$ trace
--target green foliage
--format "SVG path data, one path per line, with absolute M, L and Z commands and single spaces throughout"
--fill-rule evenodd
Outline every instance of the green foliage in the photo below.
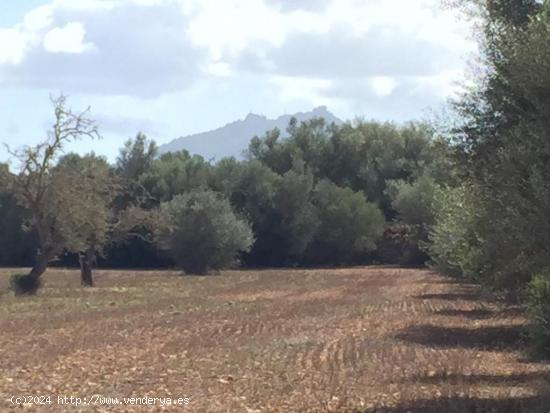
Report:
M 41 248 L 47 261 L 65 250 L 76 251 L 107 247 L 106 264 L 112 266 L 157 266 L 169 264 L 156 245 L 148 243 L 155 235 L 149 221 L 150 213 L 160 205 L 207 188 L 226 198 L 237 215 L 249 221 L 256 240 L 251 248 L 244 248 L 241 257 L 248 266 L 290 266 L 308 264 L 364 263 L 385 257 L 383 249 L 399 251 L 397 263 L 419 262 L 424 258 L 419 247 L 432 220 L 428 208 L 431 188 L 446 180 L 449 174 L 448 144 L 434 139 L 434 131 L 425 124 L 412 123 L 401 126 L 395 124 L 359 121 L 338 127 L 317 119 L 300 124 L 292 118 L 287 129 L 289 137 L 282 139 L 278 130 L 271 131 L 262 138 L 253 138 L 249 147 L 249 157 L 245 160 L 230 158 L 212 164 L 185 151 L 157 156 L 157 145 L 141 133 L 125 143 L 113 168 L 98 158 L 70 155 L 55 163 L 57 157 L 47 160 L 47 173 L 40 175 L 38 187 L 30 188 L 40 195 L 40 214 L 29 213 L 31 223 L 41 235 Z M 376 243 L 384 229 L 383 219 L 390 243 Z M 28 193 L 25 207 L 33 203 L 32 194 Z M 86 123 L 92 133 L 96 132 L 92 123 Z M 0 209 L 4 207 L 0 198 Z
M 303 162 L 299 161 L 292 170 L 285 173 L 280 181 L 275 200 L 275 205 L 281 219 L 280 228 L 283 235 L 283 242 L 281 246 L 287 256 L 286 259 L 294 263 L 299 262 L 306 249 L 316 234 L 319 224 L 318 210 L 312 201 L 312 193 L 314 186 L 314 178 L 310 171 L 304 170 Z
M 120 151 L 119 157 L 117 158 L 116 167 L 117 174 L 124 178 L 132 180 L 137 180 L 141 174 L 148 170 L 151 164 L 159 151 L 155 142 L 147 139 L 146 135 L 140 132 L 134 139 L 130 139 L 125 142 L 124 146 Z
M 328 181 L 324 180 L 317 184 L 313 196 L 313 203 L 317 209 L 319 218 L 319 225 L 314 240 L 308 249 L 307 260 L 312 263 L 336 263 L 340 264 L 349 263 L 367 254 L 375 249 L 377 239 L 383 234 L 384 220 L 382 213 L 376 205 L 368 202 L 363 194 L 355 192 L 348 188 L 342 188 Z
M 42 280 L 39 278 L 29 276 L 29 274 L 15 274 L 10 277 L 10 289 L 17 295 L 30 295 L 35 293 L 39 289 L 42 284 Z
M 250 252 L 244 255 L 247 263 L 254 265 L 278 265 L 285 257 L 286 250 L 282 246 L 282 236 L 280 228 L 281 217 L 276 208 L 275 201 L 281 177 L 259 161 L 254 160 L 239 162 L 233 159 L 228 159 L 220 162 L 214 169 L 211 180 L 211 187 L 221 192 L 230 202 L 236 212 L 246 218 L 251 224 L 256 240 Z
M 434 218 L 433 214 L 436 185 L 434 179 L 428 176 L 422 176 L 413 182 L 409 183 L 402 181 L 398 181 L 393 184 L 390 190 L 394 194 L 392 197 L 392 208 L 396 211 L 399 221 L 409 225 L 418 227 L 421 232 L 427 232 L 428 228 L 433 224 Z
M 548 170 L 548 160 L 550 156 L 550 119 L 547 115 L 550 109 L 550 54 L 547 46 L 550 39 L 550 3 L 525 0 L 497 0 L 480 3 L 483 20 L 483 53 L 485 73 L 478 83 L 456 106 L 463 123 L 450 138 L 456 142 L 464 175 L 476 190 L 474 228 L 478 235 L 466 242 L 477 252 L 467 272 L 474 273 L 483 283 L 512 297 L 523 290 L 533 275 L 550 265 L 550 176 Z
M 356 191 L 363 191 L 368 199 L 378 204 L 388 219 L 395 217 L 395 212 L 391 206 L 391 198 L 387 190 L 390 183 L 396 180 L 412 181 L 425 173 L 433 163 L 432 140 L 432 130 L 424 124 L 409 124 L 402 127 L 398 127 L 390 123 L 360 122 L 356 126 L 346 125 L 331 136 L 322 164 L 322 177 L 327 178 L 339 186 L 348 187 Z
M 390 123 L 359 122 L 355 125 L 347 124 L 341 127 L 328 126 L 321 120 L 313 120 L 299 125 L 291 124 L 288 129 L 290 135 L 287 139 L 281 140 L 278 131 L 271 131 L 263 139 L 253 138 L 249 148 L 249 153 L 252 158 L 260 161 L 279 174 L 283 174 L 292 169 L 297 160 L 301 160 L 317 179 L 327 179 L 342 187 L 349 187 L 356 191 L 363 191 L 368 198 L 379 203 L 381 207 L 390 208 L 388 195 L 385 194 L 387 182 L 397 179 L 413 180 L 426 172 L 438 169 L 444 143 L 438 140 L 438 151 L 433 151 L 437 143 L 432 140 L 433 132 L 427 125 L 413 123 L 400 127 Z M 390 209 L 384 211 L 391 215 Z
M 212 270 L 222 269 L 237 263 L 239 253 L 249 251 L 254 239 L 253 234 L 247 222 L 235 215 L 229 202 L 218 194 L 208 190 L 197 189 L 176 197 L 171 201 L 161 204 L 155 236 L 159 247 L 169 252 L 172 258 L 185 272 L 195 274 L 205 274 Z
M 157 200 L 161 202 L 169 201 L 175 196 L 208 184 L 210 165 L 204 161 L 202 157 L 196 155 L 192 157 L 186 150 L 174 153 L 168 153 L 153 161 L 148 168 L 143 171 L 139 178 L 139 182 L 147 189 L 149 194 Z
M 528 286 L 528 304 L 533 316 L 534 322 L 531 328 L 531 337 L 533 341 L 536 353 L 550 358 L 550 270 L 546 269 L 534 277 L 530 282 Z
M 291 191 L 292 185 L 285 180 L 294 180 L 297 186 L 299 180 L 296 174 L 296 166 L 310 176 L 313 183 L 326 180 L 340 187 L 364 194 L 368 200 L 376 203 L 388 221 L 398 219 L 397 226 L 406 227 L 406 238 L 389 238 L 378 247 L 393 249 L 389 255 L 380 250 L 377 257 L 385 259 L 392 255 L 399 263 L 421 263 L 426 257 L 418 245 L 427 240 L 427 228 L 432 218 L 430 204 L 431 189 L 435 184 L 453 182 L 452 162 L 448 145 L 442 139 L 434 139 L 432 129 L 426 125 L 411 123 L 400 127 L 390 123 L 359 122 L 338 127 L 328 126 L 321 120 L 313 120 L 298 125 L 295 121 L 288 126 L 289 138 L 281 139 L 278 129 L 266 134 L 264 138 L 254 138 L 249 147 L 249 154 L 252 159 L 258 161 L 283 178 L 282 191 Z M 282 233 L 271 238 L 271 247 L 266 249 L 281 251 L 290 239 L 299 233 L 297 249 L 291 247 L 288 251 L 298 251 L 306 245 L 313 232 L 319 225 L 319 212 L 317 206 L 307 200 L 311 190 L 307 186 L 302 189 L 303 194 L 296 198 L 303 207 L 295 209 L 294 217 L 284 217 L 285 211 L 284 205 L 276 205 L 269 216 L 270 226 L 280 228 Z M 313 249 L 320 244 L 316 242 L 307 247 L 309 257 L 316 255 L 323 256 L 321 252 L 314 254 Z M 262 245 L 264 237 L 258 234 L 257 246 Z M 288 252 L 275 261 L 280 262 L 289 256 Z M 398 217 L 397 207 L 401 208 L 402 217 Z
M 428 251 L 431 258 L 432 265 L 444 274 L 456 277 L 464 277 L 476 280 L 479 260 L 479 249 L 480 241 L 476 232 L 476 217 L 475 213 L 476 207 L 471 189 L 463 187 L 445 188 L 437 189 L 435 193 L 434 204 L 435 223 L 431 228 L 429 234 L 430 243 Z
M 28 266 L 32 261 L 33 256 L 36 245 L 36 233 L 32 231 L 24 225 L 29 221 L 29 213 L 17 203 L 17 199 L 15 195 L 13 186 L 15 178 L 9 171 L 8 166 L 0 163 L 0 264 L 9 266 L 22 265 Z
M 114 219 L 112 207 L 112 203 L 119 189 L 109 165 L 106 160 L 93 154 L 82 156 L 75 154 L 69 154 L 60 159 L 56 166 L 52 171 L 52 191 L 49 191 L 44 204 L 44 209 L 52 215 L 59 211 L 55 219 L 56 232 L 59 245 L 71 252 L 79 252 L 91 248 L 95 250 L 100 250 L 109 242 L 110 232 Z
M 411 183 L 402 180 L 389 182 L 387 192 L 392 200 L 391 205 L 397 214 L 395 222 L 388 225 L 383 238 L 379 246 L 380 257 L 386 262 L 402 264 L 423 264 L 428 258 L 423 250 L 426 246 L 428 241 L 428 232 L 434 221 L 434 201 L 437 185 L 432 177 L 423 174 Z

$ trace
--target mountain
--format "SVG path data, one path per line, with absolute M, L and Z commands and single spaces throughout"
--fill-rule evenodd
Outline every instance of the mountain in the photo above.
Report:
M 333 123 L 339 125 L 343 122 L 327 110 L 326 106 L 320 106 L 309 112 L 301 112 L 291 115 L 283 115 L 275 119 L 269 119 L 264 116 L 249 113 L 244 120 L 238 120 L 214 130 L 181 137 L 161 146 L 158 151 L 162 154 L 186 149 L 189 153 L 201 155 L 207 160 L 217 160 L 229 156 L 242 157 L 251 139 L 255 136 L 262 136 L 267 132 L 275 128 L 279 129 L 283 138 L 288 136 L 286 130 L 290 119 L 294 117 L 299 121 L 306 121 L 315 118 L 324 118 L 328 124 Z

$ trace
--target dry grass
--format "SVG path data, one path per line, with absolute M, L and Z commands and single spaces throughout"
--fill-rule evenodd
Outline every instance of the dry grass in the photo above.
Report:
M 108 396 L 192 397 L 192 403 L 182 410 L 203 412 L 403 412 L 424 413 L 463 412 L 550 412 L 550 366 L 522 359 L 521 331 L 527 322 L 520 309 L 499 306 L 481 297 L 476 286 L 457 284 L 430 271 L 375 267 L 331 270 L 289 270 L 231 271 L 213 277 L 180 277 L 174 272 L 98 271 L 96 275 L 97 288 L 80 288 L 76 271 L 50 270 L 45 276 L 45 286 L 36 297 L 15 298 L 7 292 L 8 275 L 16 271 L 0 269 L 0 411 L 17 411 L 4 398 L 17 394 L 61 394 L 83 397 L 93 394 Z M 24 411 L 162 411 L 161 407 L 45 407 L 29 406 Z M 181 407 L 165 411 L 182 411 Z

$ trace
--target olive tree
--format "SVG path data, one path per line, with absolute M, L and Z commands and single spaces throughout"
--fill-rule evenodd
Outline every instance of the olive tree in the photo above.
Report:
M 81 272 L 81 283 L 85 286 L 93 286 L 92 270 L 97 254 L 101 252 L 111 239 L 111 233 L 117 224 L 112 204 L 118 191 L 118 186 L 113 173 L 105 158 L 95 156 L 93 153 L 82 157 L 76 154 L 70 154 L 62 158 L 54 169 L 53 174 L 56 190 L 53 196 L 53 201 L 64 208 L 63 215 L 57 222 L 64 235 L 64 247 L 67 251 L 78 253 Z
M 96 123 L 88 117 L 89 108 L 82 112 L 73 112 L 66 104 L 66 96 L 51 99 L 54 109 L 54 122 L 43 141 L 35 146 L 9 152 L 19 161 L 18 169 L 14 182 L 14 191 L 20 204 L 30 212 L 29 226 L 36 231 L 39 246 L 33 266 L 28 274 L 14 279 L 15 290 L 19 293 L 34 293 L 39 285 L 41 276 L 45 271 L 49 262 L 62 252 L 67 245 L 72 244 L 73 226 L 67 222 L 74 219 L 69 211 L 73 211 L 78 215 L 78 205 L 82 205 L 85 197 L 78 186 L 72 186 L 73 180 L 67 179 L 55 171 L 55 164 L 67 143 L 86 137 L 93 138 L 99 137 Z
M 313 203 L 317 209 L 319 224 L 314 240 L 308 247 L 308 259 L 313 263 L 336 263 L 341 264 L 364 260 L 368 254 L 376 248 L 376 242 L 382 234 L 384 227 L 384 217 L 377 205 L 368 201 L 362 193 L 354 191 L 348 188 L 342 188 L 324 179 L 316 185 L 313 195 Z
M 177 265 L 187 273 L 200 274 L 205 274 L 212 270 L 223 269 L 237 262 L 239 253 L 249 251 L 254 241 L 252 232 L 247 221 L 235 215 L 228 200 L 213 191 L 202 189 L 196 189 L 187 193 L 177 196 L 171 201 L 161 204 L 158 215 L 155 231 L 155 236 L 158 246 L 168 252 Z

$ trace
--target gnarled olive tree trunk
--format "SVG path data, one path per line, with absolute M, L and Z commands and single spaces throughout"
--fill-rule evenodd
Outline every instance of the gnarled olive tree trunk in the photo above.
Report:
M 38 252 L 35 262 L 29 273 L 23 276 L 19 275 L 14 275 L 12 279 L 14 291 L 15 291 L 16 295 L 27 295 L 36 293 L 41 283 L 40 278 L 47 268 L 48 264 L 55 256 L 53 250 L 47 249 L 43 249 Z

